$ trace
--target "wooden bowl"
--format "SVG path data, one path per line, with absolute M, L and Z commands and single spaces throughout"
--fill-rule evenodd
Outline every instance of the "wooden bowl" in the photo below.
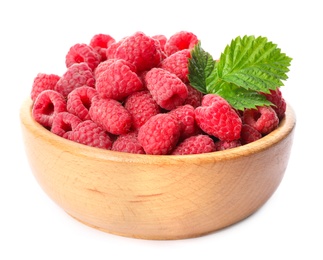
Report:
M 246 218 L 257 210 L 269 199 L 281 182 L 289 160 L 295 124 L 295 115 L 291 107 L 287 107 L 286 116 L 275 131 L 255 142 L 233 149 L 205 154 L 178 156 L 143 155 L 115 152 L 87 146 L 70 141 L 55 135 L 33 120 L 31 113 L 32 100 L 26 100 L 22 106 L 20 116 L 25 148 L 32 171 L 40 185 L 50 198 L 77 220 L 103 231 L 124 236 L 147 239 L 180 239 L 200 236 L 226 227 Z

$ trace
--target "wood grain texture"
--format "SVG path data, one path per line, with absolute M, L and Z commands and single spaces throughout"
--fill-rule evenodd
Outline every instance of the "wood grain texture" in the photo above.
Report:
M 231 225 L 251 215 L 268 200 L 280 184 L 289 160 L 296 120 L 293 109 L 288 105 L 286 116 L 277 129 L 262 139 L 247 145 L 224 151 L 198 155 L 178 156 L 139 155 L 109 151 L 90 147 L 66 140 L 53 134 L 34 121 L 31 115 L 31 100 L 27 99 L 22 106 L 20 114 L 22 131 L 26 153 L 33 173 L 38 182 L 48 196 L 73 217 L 88 225 L 107 232 L 130 237 L 149 239 L 180 239 L 200 236 Z

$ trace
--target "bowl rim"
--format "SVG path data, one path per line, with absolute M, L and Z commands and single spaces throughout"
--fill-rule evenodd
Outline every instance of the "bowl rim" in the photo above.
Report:
M 293 109 L 289 103 L 287 103 L 285 116 L 284 117 L 277 128 L 267 135 L 258 140 L 248 144 L 226 150 L 207 153 L 188 155 L 158 155 L 136 154 L 107 150 L 100 148 L 93 147 L 72 141 L 59 136 L 51 132 L 33 119 L 32 114 L 32 100 L 28 97 L 23 103 L 20 109 L 20 117 L 21 125 L 30 131 L 32 131 L 37 138 L 42 138 L 53 145 L 58 145 L 67 152 L 80 156 L 94 158 L 98 160 L 110 160 L 122 162 L 140 163 L 147 164 L 169 164 L 181 162 L 189 163 L 193 163 L 196 161 L 210 162 L 228 160 L 260 152 L 267 149 L 273 145 L 277 144 L 291 133 L 295 127 L 296 123 L 296 117 Z

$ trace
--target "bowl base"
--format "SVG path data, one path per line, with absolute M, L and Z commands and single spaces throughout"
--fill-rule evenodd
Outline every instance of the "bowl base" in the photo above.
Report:
M 249 215 L 243 218 L 225 226 L 208 231 L 200 233 L 196 233 L 188 235 L 177 236 L 172 235 L 166 236 L 168 235 L 156 235 L 158 234 L 152 235 L 154 234 L 146 235 L 142 235 L 131 233 L 118 232 L 109 230 L 92 224 L 84 221 L 76 217 L 65 211 L 67 214 L 75 220 L 84 225 L 99 231 L 102 232 L 113 235 L 130 238 L 146 240 L 179 240 L 196 238 L 209 235 L 215 233 L 224 229 L 229 228 L 247 219 L 252 216 L 255 212 L 253 212 Z

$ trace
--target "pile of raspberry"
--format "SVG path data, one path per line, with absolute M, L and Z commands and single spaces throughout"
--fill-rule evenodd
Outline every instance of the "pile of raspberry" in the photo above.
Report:
M 82 144 L 109 150 L 140 154 L 165 155 L 180 155 L 205 153 L 229 149 L 250 143 L 263 137 L 275 129 L 285 114 L 286 104 L 279 89 L 273 90 L 269 94 L 261 93 L 275 105 L 237 111 L 227 101 L 215 94 L 203 94 L 191 86 L 188 77 L 188 63 L 192 48 L 200 41 L 193 32 L 180 31 L 168 38 L 163 35 L 148 36 L 139 31 L 118 41 L 106 34 L 95 34 L 88 44 L 78 42 L 68 50 L 65 58 L 66 72 L 62 75 L 40 73 L 35 77 L 31 92 L 33 119 L 53 133 L 62 137 Z

